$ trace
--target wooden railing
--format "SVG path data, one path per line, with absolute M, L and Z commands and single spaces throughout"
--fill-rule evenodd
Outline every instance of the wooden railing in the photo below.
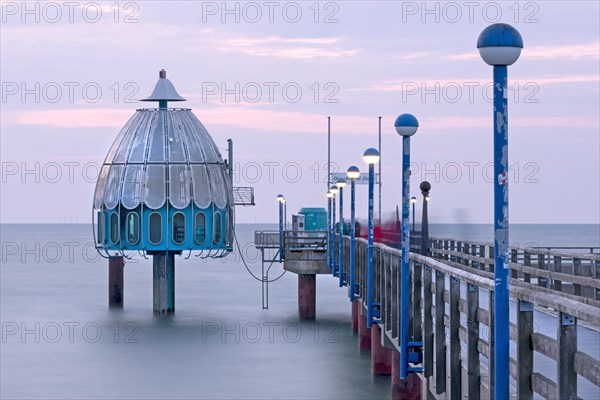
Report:
M 533 283 L 546 293 L 561 292 L 569 297 L 595 306 L 600 307 L 600 254 L 550 251 L 545 249 L 513 246 L 510 250 L 510 275 L 513 280 L 510 284 Z M 453 265 L 459 264 L 479 270 L 482 276 L 492 277 L 494 269 L 494 244 L 450 239 L 430 238 L 430 253 L 434 258 L 448 261 Z M 592 299 L 596 301 L 589 302 L 585 299 Z
M 473 250 L 474 243 L 462 241 L 459 249 L 456 240 L 439 239 L 433 247 L 439 260 L 411 252 L 410 299 L 411 341 L 423 341 L 423 374 L 432 393 L 454 399 L 466 397 L 470 399 L 493 398 L 493 312 L 489 311 L 493 302 L 493 260 L 489 257 L 490 245 L 483 245 L 483 252 Z M 513 395 L 520 399 L 533 399 L 534 392 L 548 399 L 578 399 L 578 377 L 584 378 L 590 387 L 600 388 L 600 361 L 577 347 L 578 322 L 583 321 L 588 326 L 600 330 L 600 308 L 596 299 L 583 297 L 584 288 L 597 288 L 595 284 L 583 280 L 590 278 L 581 272 L 577 275 L 540 269 L 523 269 L 525 256 L 536 260 L 538 255 L 549 256 L 544 250 L 524 251 L 520 254 L 518 250 L 510 267 L 518 274 L 511 280 L 510 295 L 516 304 L 516 316 L 510 325 L 510 337 L 516 347 L 516 358 L 510 358 L 510 372 Z M 399 292 L 400 250 L 380 244 L 374 244 L 374 301 L 381 304 L 381 327 L 394 346 L 398 347 Z M 361 300 L 366 303 L 367 271 L 367 241 L 357 238 L 355 246 L 355 278 L 358 283 Z M 557 335 L 552 338 L 535 330 L 534 316 L 542 309 L 554 309 Z M 565 282 L 581 286 L 581 294 L 563 294 L 555 289 L 537 286 L 531 283 L 532 276 Z M 556 373 L 551 377 L 534 371 L 534 353 L 541 354 L 556 361 Z M 590 254 L 561 254 L 561 262 L 566 258 L 575 265 L 575 260 L 590 260 Z M 349 253 L 349 237 L 344 237 L 344 271 L 348 277 Z M 530 274 L 529 281 L 520 281 L 519 274 Z M 591 257 L 592 264 L 597 272 L 596 258 Z

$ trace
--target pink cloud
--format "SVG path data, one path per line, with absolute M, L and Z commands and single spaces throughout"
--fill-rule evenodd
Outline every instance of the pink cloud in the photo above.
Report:
M 600 59 L 600 42 L 596 41 L 591 43 L 583 44 L 578 44 L 551 46 L 535 46 L 530 48 L 526 46 L 522 49 L 521 58 L 536 59 Z M 480 57 L 478 51 L 474 50 L 472 52 L 448 56 L 447 58 L 453 60 L 464 60 L 479 59 Z
M 40 125 L 65 128 L 87 128 L 122 127 L 133 114 L 133 110 L 123 109 L 97 108 L 89 109 L 72 109 L 50 110 L 35 111 L 7 112 L 7 123 L 18 125 Z
M 370 85 L 365 88 L 352 89 L 358 91 L 410 91 L 420 87 L 433 88 L 439 85 L 441 87 L 451 85 L 458 85 L 465 88 L 472 86 L 476 88 L 482 86 L 491 84 L 491 78 L 452 79 L 442 79 L 436 80 L 428 78 L 423 79 L 415 78 L 399 81 L 383 81 Z M 566 76 L 538 77 L 511 79 L 510 85 L 517 83 L 520 85 L 531 84 L 531 83 L 539 85 L 581 83 L 600 82 L 600 76 L 596 75 L 568 75 Z
M 304 133 L 309 132 L 321 134 L 326 128 L 326 115 L 321 114 L 284 111 L 273 111 L 265 109 L 255 109 L 248 107 L 233 106 L 216 108 L 205 111 L 196 111 L 196 115 L 210 130 L 210 126 L 219 125 L 234 126 L 240 129 L 250 129 L 268 132 L 277 132 Z M 107 127 L 120 129 L 133 114 L 132 110 L 96 108 L 94 109 L 27 111 L 10 114 L 4 123 L 22 125 L 41 125 L 66 128 L 92 128 Z M 451 116 L 425 117 L 421 119 L 421 131 L 425 132 L 432 131 L 457 129 L 488 128 L 492 125 L 489 117 Z M 598 128 L 598 122 L 596 118 L 542 117 L 513 117 L 510 126 L 534 128 L 546 127 L 583 128 Z M 332 121 L 337 132 L 361 135 L 374 132 L 374 116 L 352 115 L 332 115 Z M 396 116 L 382 116 L 387 121 L 393 121 Z
M 293 59 L 336 58 L 354 55 L 359 51 L 355 49 L 347 50 L 335 45 L 341 40 L 338 38 L 296 38 L 267 37 L 263 38 L 233 38 L 220 41 L 216 48 L 221 51 L 230 52 L 238 52 L 246 55 L 260 57 L 275 57 Z

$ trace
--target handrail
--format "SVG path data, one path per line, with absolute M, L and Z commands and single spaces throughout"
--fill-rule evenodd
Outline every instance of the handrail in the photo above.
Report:
M 493 336 L 481 336 L 493 329 L 495 316 L 488 308 L 479 306 L 480 297 L 485 295 L 488 305 L 493 301 L 495 288 L 492 259 L 484 257 L 492 249 L 472 246 L 464 241 L 452 239 L 453 243 L 443 243 L 444 250 L 432 246 L 433 257 L 411 252 L 410 287 L 408 295 L 410 300 L 412 341 L 423 344 L 422 357 L 413 364 L 418 369 L 422 365 L 424 377 L 434 379 L 428 383 L 438 396 L 444 393 L 452 398 L 478 397 L 483 388 L 493 393 L 494 382 L 489 379 L 489 367 L 494 365 Z M 586 354 L 586 349 L 577 349 L 579 325 L 589 328 L 597 335 L 600 327 L 600 302 L 598 298 L 588 298 L 555 290 L 554 279 L 558 277 L 566 284 L 570 278 L 581 293 L 585 283 L 589 281 L 592 289 L 597 289 L 597 278 L 587 278 L 588 271 L 582 271 L 579 260 L 574 260 L 574 273 L 571 277 L 564 273 L 552 276 L 552 289 L 520 279 L 518 273 L 535 275 L 530 267 L 535 257 L 526 256 L 524 263 L 527 269 L 511 271 L 509 295 L 515 302 L 515 315 L 509 326 L 510 338 L 516 345 L 517 352 L 510 356 L 509 373 L 517 381 L 513 391 L 521 399 L 532 400 L 535 392 L 545 398 L 579 398 L 582 389 L 588 393 L 592 386 L 600 387 L 600 360 L 596 359 L 594 353 Z M 378 305 L 380 317 L 379 323 L 388 345 L 397 349 L 399 336 L 398 328 L 399 316 L 398 298 L 402 295 L 399 281 L 401 250 L 382 243 L 373 243 L 373 276 L 367 274 L 367 239 L 356 238 L 354 276 L 360 298 L 365 300 L 367 279 L 373 279 L 373 296 Z M 556 336 L 547 336 L 535 330 L 534 313 L 553 310 L 553 319 L 558 328 Z M 556 376 L 534 372 L 534 353 L 544 355 L 556 361 Z M 521 255 L 514 248 L 511 252 L 511 266 L 524 266 L 514 262 Z M 539 256 L 540 274 L 550 274 L 541 265 L 551 257 Z M 349 259 L 344 251 L 343 272 L 349 272 Z M 589 265 L 595 277 L 598 263 L 593 260 Z M 561 260 L 558 256 L 550 264 L 561 266 Z M 343 245 L 349 248 L 349 237 L 343 236 Z M 578 376 L 585 379 L 578 390 Z M 462 376 L 462 369 L 468 370 L 466 381 Z M 479 329 L 483 325 L 489 329 Z
M 537 292 L 527 288 L 517 287 L 510 284 L 510 292 L 511 298 L 528 301 L 540 306 L 554 309 L 575 316 L 580 319 L 596 326 L 600 327 L 600 313 L 597 307 L 579 302 L 575 300 L 552 294 Z M 433 258 L 423 256 L 412 252 L 410 255 L 411 260 L 419 262 L 429 266 L 436 270 L 465 282 L 473 284 L 483 289 L 490 291 L 494 291 L 494 285 L 493 280 L 464 270 L 453 267 Z M 401 251 L 380 243 L 375 243 L 374 246 L 389 253 L 399 256 L 401 256 Z M 357 238 L 356 241 L 367 245 L 368 243 L 364 238 Z
M 509 246 L 509 250 L 514 249 L 533 254 L 549 255 L 554 256 L 558 256 L 570 258 L 576 258 L 595 261 L 600 259 L 600 254 L 592 253 L 568 253 L 549 250 L 549 248 L 559 248 L 561 247 L 547 246 L 520 246 Z M 464 243 L 472 245 L 493 247 L 495 243 L 489 242 L 477 241 L 443 237 L 435 237 L 431 236 L 430 241 L 451 241 Z M 590 246 L 565 247 L 562 249 L 600 249 L 600 247 Z

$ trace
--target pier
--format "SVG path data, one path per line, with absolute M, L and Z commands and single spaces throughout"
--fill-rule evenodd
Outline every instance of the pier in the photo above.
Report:
M 411 365 L 422 366 L 422 370 L 410 378 L 419 380 L 418 384 L 411 382 L 409 394 L 392 380 L 394 398 L 428 398 L 427 393 L 437 398 L 493 398 L 493 374 L 489 367 L 493 365 L 493 331 L 494 316 L 490 309 L 494 296 L 493 267 L 493 244 L 431 237 L 427 256 L 415 251 L 410 253 L 410 321 L 411 342 L 422 342 L 422 351 L 413 352 Z M 595 332 L 594 337 L 600 341 L 600 254 L 568 253 L 536 248 L 511 248 L 510 279 L 510 296 L 515 312 L 510 324 L 510 340 L 516 348 L 516 357 L 510 358 L 511 396 L 520 399 L 532 399 L 535 393 L 547 399 L 578 399 L 578 377 L 582 377 L 593 386 L 600 387 L 600 361 L 577 348 L 578 331 L 583 324 Z M 401 296 L 399 264 L 401 256 L 399 249 L 379 243 L 374 244 L 373 296 L 380 309 L 380 319 L 369 332 L 365 329 L 368 247 L 366 239 L 356 238 L 354 271 L 361 298 L 351 303 L 353 316 L 352 327 L 358 331 L 358 347 L 372 350 L 372 370 L 375 375 L 381 370 L 381 345 L 397 358 L 399 349 L 398 336 L 399 308 L 397 298 Z M 546 376 L 535 371 L 534 354 L 541 354 L 556 362 L 556 376 Z M 553 338 L 537 331 L 534 321 L 539 313 L 553 318 L 557 334 Z M 346 255 L 342 264 L 343 273 L 350 274 L 350 237 L 344 236 L 341 242 Z M 390 360 L 393 375 L 397 363 Z M 412 249 L 420 250 L 420 246 L 413 241 Z
M 353 228 L 350 235 L 340 233 L 341 221 L 333 232 L 293 230 L 269 233 L 270 241 L 263 240 L 263 244 L 282 249 L 284 269 L 298 275 L 299 320 L 318 319 L 315 284 L 307 288 L 303 280 L 316 274 L 328 274 L 346 288 L 351 314 L 351 329 L 356 336 L 358 350 L 371 352 L 371 375 L 390 376 L 392 399 L 494 399 L 495 386 L 494 353 L 495 249 L 494 243 L 429 236 L 428 208 L 430 183 L 422 182 L 420 186 L 423 197 L 420 231 L 409 231 L 409 267 L 407 277 L 401 276 L 402 238 L 399 221 L 378 227 L 379 242 L 356 237 Z M 514 245 L 508 248 L 509 310 L 508 334 L 511 348 L 507 373 L 510 398 L 585 399 L 600 393 L 600 247 L 551 247 Z M 408 341 L 407 345 L 408 377 L 402 380 L 399 369 L 401 364 L 400 325 L 402 314 L 400 301 L 407 298 Z M 401 284 L 404 277 L 408 282 L 404 293 Z M 369 306 L 373 319 L 369 325 Z M 284 246 L 277 241 L 281 236 Z M 267 237 L 257 233 L 256 238 Z
M 369 329 L 367 322 L 368 240 L 355 238 L 353 260 L 351 264 L 351 236 L 345 236 L 331 243 L 332 248 L 344 248 L 340 271 L 346 276 L 354 276 L 358 299 L 349 301 L 352 312 L 351 330 L 357 335 L 357 347 L 362 351 L 371 351 L 371 373 L 375 376 L 391 376 L 392 399 L 494 399 L 493 342 L 494 313 L 493 244 L 489 243 L 430 237 L 422 247 L 420 232 L 413 232 L 410 257 L 409 294 L 402 294 L 400 269 L 401 255 L 398 244 L 373 243 L 373 300 L 377 307 L 377 318 Z M 600 341 L 600 253 L 555 251 L 542 248 L 510 247 L 510 283 L 511 317 L 509 331 L 511 346 L 515 351 L 509 365 L 511 398 L 528 399 L 541 396 L 546 399 L 568 399 L 589 398 L 590 391 L 600 390 L 600 361 L 596 358 Z M 305 288 L 306 272 L 323 273 L 324 257 L 311 259 L 313 251 L 324 253 L 323 233 L 285 231 L 283 236 L 285 257 L 294 257 L 285 268 L 299 276 L 298 300 L 300 320 L 315 318 L 315 287 Z M 409 346 L 414 346 L 408 355 L 411 371 L 408 379 L 399 379 L 399 323 L 401 315 L 398 299 L 404 295 L 409 298 Z M 556 368 L 553 374 L 539 372 L 535 360 L 541 360 L 540 355 L 554 361 Z M 577 346 L 580 329 L 585 331 L 582 340 L 589 344 L 589 352 Z M 584 378 L 588 397 L 580 396 L 579 378 Z M 306 261 L 312 271 L 302 270 L 301 261 Z M 547 335 L 548 328 L 555 331 L 555 335 Z M 304 235 L 300 245 L 299 235 Z M 307 318 L 307 308 L 312 314 Z

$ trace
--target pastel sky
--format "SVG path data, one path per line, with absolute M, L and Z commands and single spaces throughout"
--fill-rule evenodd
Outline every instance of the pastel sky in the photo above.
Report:
M 400 201 L 400 138 L 393 129 L 394 117 L 407 111 L 418 117 L 421 126 L 411 142 L 413 169 L 411 192 L 416 195 L 421 180 L 431 181 L 430 222 L 493 223 L 493 186 L 490 180 L 493 151 L 491 89 L 492 69 L 477 55 L 476 38 L 489 23 L 506 22 L 519 29 L 526 45 L 517 63 L 509 68 L 510 223 L 600 223 L 600 9 L 598 1 L 498 2 L 401 2 L 397 1 L 269 2 L 196 2 L 190 1 L 78 2 L 71 8 L 63 3 L 23 2 L 2 1 L 1 48 L 1 150 L 2 166 L 1 221 L 5 223 L 89 222 L 96 173 L 117 133 L 135 111 L 145 105 L 136 101 L 150 93 L 161 67 L 187 102 L 179 105 L 192 108 L 226 156 L 227 138 L 235 140 L 235 186 L 254 186 L 257 206 L 236 209 L 237 222 L 276 222 L 278 192 L 287 196 L 289 214 L 305 206 L 326 206 L 327 116 L 331 116 L 332 160 L 342 171 L 352 164 L 366 171 L 361 155 L 367 147 L 377 147 L 378 117 L 382 116 L 382 211 L 390 215 Z M 358 215 L 366 217 L 366 186 L 358 188 Z

